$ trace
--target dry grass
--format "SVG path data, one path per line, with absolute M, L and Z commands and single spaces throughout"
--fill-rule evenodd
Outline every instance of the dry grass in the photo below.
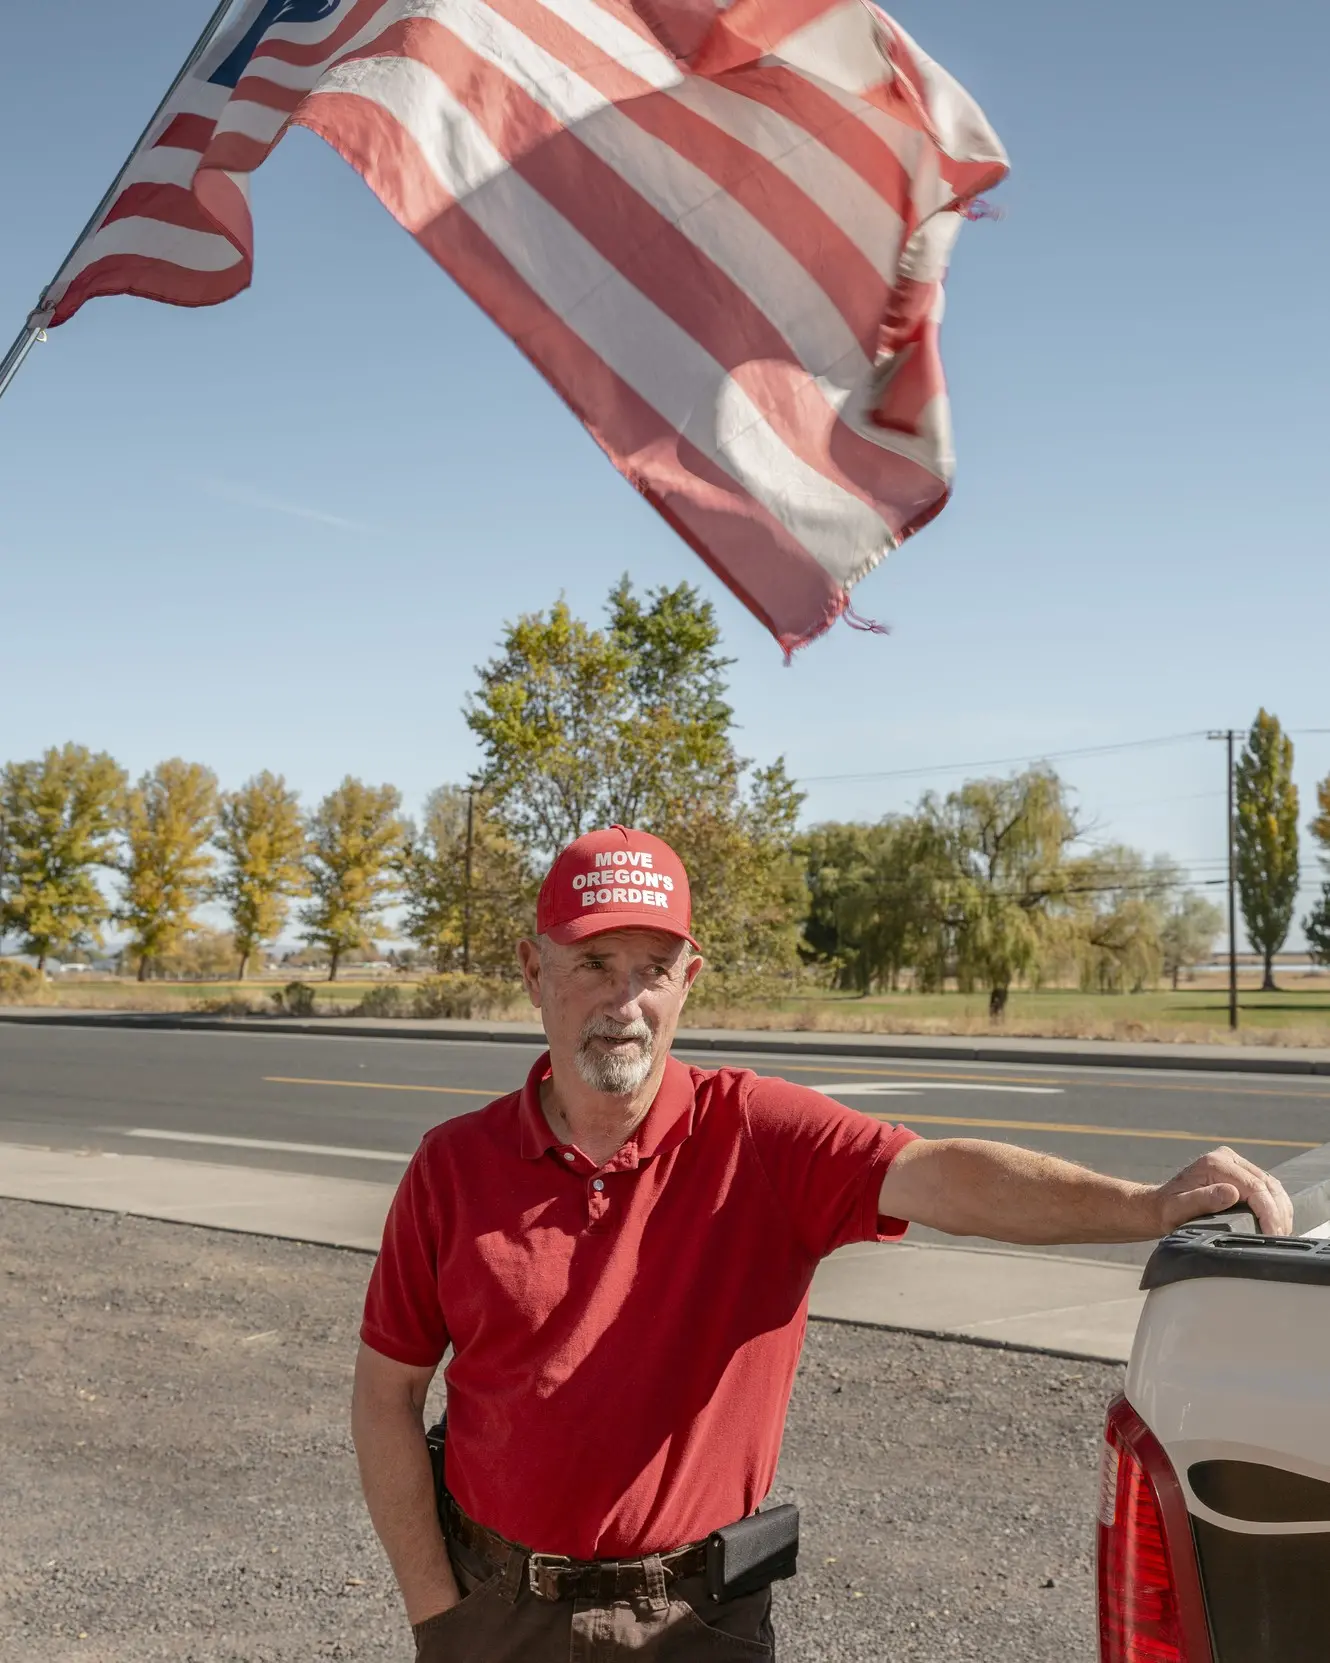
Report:
M 821 1007 L 806 1011 L 738 1006 L 713 1007 L 703 1003 L 689 1009 L 688 1027 L 758 1031 L 976 1037 L 1030 1037 L 1170 1044 L 1230 1044 L 1300 1048 L 1330 1047 L 1330 1023 L 1240 1027 L 1236 1035 L 1224 1024 L 1146 1020 L 1125 1017 L 1110 1021 L 1084 1012 L 1037 1016 L 1010 1015 L 997 1025 L 983 1015 L 961 1013 L 933 1016 Z
M 705 974 L 686 1012 L 688 1027 L 857 1034 L 1033 1037 L 1131 1042 L 1236 1044 L 1300 1048 L 1330 1046 L 1330 978 L 1289 972 L 1279 993 L 1262 994 L 1250 978 L 1241 993 L 1241 1026 L 1237 1036 L 1228 1031 L 1225 988 L 1215 982 L 1129 995 L 1089 995 L 1068 989 L 1013 993 L 1004 1023 L 991 1025 L 983 995 L 905 993 L 860 997 L 813 991 L 775 1001 L 709 1000 Z M 164 983 L 72 978 L 46 984 L 36 1002 L 66 1008 L 229 1015 L 274 1014 L 272 995 L 280 982 Z M 415 977 L 332 982 L 310 981 L 317 1015 L 353 1015 L 367 993 L 397 986 L 406 1015 L 420 984 Z M 476 1011 L 488 1020 L 531 1018 L 514 988 L 514 1003 L 491 1002 Z

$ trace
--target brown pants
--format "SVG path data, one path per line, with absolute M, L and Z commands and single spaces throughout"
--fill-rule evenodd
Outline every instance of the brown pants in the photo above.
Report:
M 721 1603 L 710 1599 L 701 1576 L 667 1584 L 663 1569 L 654 1594 L 635 1601 L 541 1600 L 527 1586 L 522 1555 L 514 1554 L 508 1566 L 495 1568 L 453 1541 L 448 1547 L 463 1599 L 460 1604 L 416 1627 L 416 1663 L 622 1663 L 737 1663 L 741 1659 L 774 1659 L 770 1588 Z

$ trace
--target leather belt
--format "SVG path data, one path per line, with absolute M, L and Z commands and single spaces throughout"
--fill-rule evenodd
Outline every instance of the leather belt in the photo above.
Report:
M 476 1522 L 462 1511 L 450 1494 L 444 1493 L 443 1510 L 446 1536 L 477 1554 L 497 1570 L 505 1566 L 514 1550 L 526 1558 L 526 1582 L 536 1596 L 545 1600 L 582 1599 L 605 1602 L 651 1596 L 649 1568 L 646 1559 L 583 1561 L 556 1555 L 534 1553 Z M 667 1582 L 704 1573 L 706 1561 L 706 1543 L 690 1544 L 658 1557 Z

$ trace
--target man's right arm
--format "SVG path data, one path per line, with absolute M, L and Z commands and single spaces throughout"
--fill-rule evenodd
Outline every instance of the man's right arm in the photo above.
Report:
M 423 1409 L 435 1368 L 414 1367 L 397 1362 L 361 1342 L 356 1364 L 352 1405 L 352 1434 L 370 1518 L 387 1554 L 405 1602 L 408 1621 L 416 1625 L 458 1603 L 461 1597 L 438 1521 L 432 1471 L 423 1428 Z

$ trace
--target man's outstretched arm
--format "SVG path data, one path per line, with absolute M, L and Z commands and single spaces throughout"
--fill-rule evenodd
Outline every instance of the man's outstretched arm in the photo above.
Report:
M 975 1235 L 1020 1244 L 1127 1242 L 1157 1238 L 1187 1222 L 1245 1202 L 1250 1206 L 1263 1234 L 1288 1235 L 1292 1227 L 1292 1206 L 1278 1181 L 1225 1146 L 1201 1157 L 1164 1185 L 1156 1186 L 1106 1176 L 1052 1157 L 996 1141 L 919 1139 L 901 1150 L 888 1170 L 881 1189 L 879 1209 L 883 1215 L 913 1221 L 954 1235 Z
M 405 1366 L 362 1343 L 357 1357 L 352 1407 L 352 1431 L 364 1494 L 371 1519 L 390 1561 L 405 1602 L 408 1621 L 415 1625 L 457 1604 L 461 1598 L 438 1520 L 430 1461 L 421 1418 L 434 1369 Z

